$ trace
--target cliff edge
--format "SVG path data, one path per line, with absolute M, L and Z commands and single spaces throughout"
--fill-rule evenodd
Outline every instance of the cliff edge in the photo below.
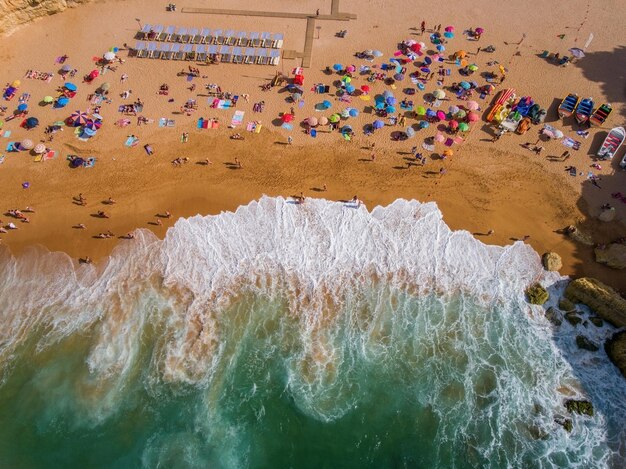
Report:
M 5 36 L 9 34 L 22 24 L 26 24 L 38 18 L 54 14 L 63 11 L 68 8 L 72 7 L 92 1 L 93 0 L 0 0 L 0 30 L 0 36 Z

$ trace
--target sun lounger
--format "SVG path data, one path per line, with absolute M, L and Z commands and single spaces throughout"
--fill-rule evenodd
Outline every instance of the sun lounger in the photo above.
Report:
M 255 62 L 256 64 L 265 65 L 268 63 L 267 49 L 256 49 L 255 52 L 256 59 Z
M 223 63 L 227 63 L 232 61 L 232 47 L 224 45 L 223 44 L 220 48 L 219 52 L 221 55 L 221 62 Z
M 0 164 L 4 163 L 5 159 L 5 155 L 0 155 Z
M 196 43 L 196 37 L 197 39 L 199 33 L 197 28 L 193 28 L 188 31 L 188 40 L 183 42 L 192 43 Z
M 271 42 L 271 47 L 274 48 L 282 48 L 283 44 L 284 36 L 282 33 L 276 33 L 272 35 Z
M 261 46 L 262 47 L 266 48 L 271 46 L 271 34 L 268 32 L 263 32 L 260 34 Z
M 173 34 L 174 34 L 175 28 L 174 26 L 168 26 L 164 31 L 157 35 L 156 40 L 161 41 L 170 41 Z
M 221 45 L 218 41 L 222 36 L 222 30 L 218 29 L 219 30 L 214 30 L 211 35 L 211 39 L 210 43 L 216 45 Z
M 272 49 L 269 54 L 270 58 L 269 63 L 272 65 L 278 65 L 280 61 L 281 56 L 281 52 L 280 51 L 276 49 Z
M 203 44 L 199 44 L 195 46 L 195 54 L 196 60 L 205 62 L 207 57 L 206 50 L 206 46 Z
M 151 42 L 147 44 L 147 57 L 151 58 L 155 58 L 155 53 L 156 55 L 157 49 L 157 43 Z M 158 56 L 156 57 L 157 59 L 158 57 Z
M 171 51 L 172 59 L 175 60 L 180 60 L 182 59 L 184 55 L 182 51 L 181 50 L 181 44 L 177 43 L 173 43 L 171 46 Z
M 162 43 L 159 45 L 159 49 L 154 58 L 160 58 L 165 60 L 169 60 L 171 57 L 171 45 L 168 43 Z
M 189 37 L 187 28 L 185 27 L 179 27 L 177 31 L 173 36 L 172 38 L 172 42 L 186 42 L 186 40 Z
M 238 32 L 236 35 L 237 40 L 235 44 L 235 45 L 244 47 L 248 45 L 247 32 Z
M 235 31 L 233 30 L 228 30 L 223 34 L 224 40 L 223 44 L 228 45 L 233 45 L 236 43 L 237 39 L 235 36 Z
M 150 24 L 146 24 L 141 28 L 140 32 L 144 34 L 148 34 L 152 29 L 152 27 Z
M 233 47 L 232 56 L 232 62 L 238 64 L 243 63 L 244 59 L 244 55 L 242 49 L 239 47 Z
M 193 48 L 192 44 L 187 44 L 183 45 L 182 50 L 184 60 L 194 60 L 195 58 L 195 53 L 193 52 Z
M 260 33 L 256 32 L 251 32 L 249 35 L 249 46 L 257 48 L 261 46 L 260 35 Z
M 199 43 L 203 44 L 207 43 L 210 39 L 210 30 L 207 28 L 202 28 L 202 29 L 199 35 L 200 39 Z M 193 42 L 197 42 L 199 41 L 195 41 Z
M 248 64 L 253 64 L 255 59 L 254 55 L 255 53 L 254 49 L 252 48 L 246 48 L 244 52 L 244 59 L 243 63 Z
M 161 25 L 154 25 L 152 28 L 152 30 L 157 36 L 163 32 L 164 27 Z
M 135 45 L 134 52 L 135 56 L 140 58 L 145 56 L 146 50 L 146 43 L 142 41 L 137 41 Z

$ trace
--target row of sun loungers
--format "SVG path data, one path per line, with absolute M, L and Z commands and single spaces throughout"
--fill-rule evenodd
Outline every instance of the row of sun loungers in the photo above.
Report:
M 161 25 L 151 25 L 147 24 L 142 27 L 138 37 L 146 40 L 162 42 L 168 42 L 192 44 L 227 45 L 234 46 L 260 48 L 282 48 L 284 37 L 282 33 L 257 32 L 237 32 L 233 30 L 211 30 L 207 28 L 201 29 L 169 26 L 165 28 Z
M 162 43 L 138 41 L 134 49 L 136 57 L 143 58 L 174 60 L 183 60 L 206 61 L 210 59 L 221 62 L 243 64 L 279 65 L 281 55 L 278 49 L 257 48 L 209 45 L 199 44 Z

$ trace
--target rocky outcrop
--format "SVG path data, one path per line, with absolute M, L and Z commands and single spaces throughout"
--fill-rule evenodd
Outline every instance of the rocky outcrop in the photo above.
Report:
M 38 18 L 54 14 L 63 11 L 68 8 L 92 1 L 93 0 L 0 0 L 0 12 L 3 12 L 0 16 L 0 35 L 7 35 L 20 25 L 30 22 Z
M 556 326 L 560 326 L 562 323 L 562 321 L 560 317 L 560 313 L 554 308 L 550 307 L 546 310 L 545 314 L 546 318 L 553 324 Z
M 623 376 L 626 378 L 626 331 L 615 333 L 605 344 L 605 349 L 610 359 L 620 370 Z
M 593 310 L 600 317 L 617 327 L 626 327 L 626 301 L 616 292 L 612 288 L 593 278 L 580 278 L 570 282 L 565 291 L 564 296 L 569 300 L 575 303 L 583 303 Z
M 582 319 L 578 316 L 577 312 L 573 311 L 565 314 L 565 318 L 572 326 L 576 326 L 576 325 L 581 323 Z
M 598 247 L 594 250 L 596 262 L 604 264 L 615 269 L 622 269 L 626 268 L 626 244 L 612 243 L 604 247 Z
M 542 305 L 549 299 L 549 295 L 546 289 L 541 286 L 540 284 L 536 283 L 529 287 L 525 292 L 529 303 L 538 305 Z
M 565 403 L 566 410 L 571 413 L 575 413 L 593 416 L 594 412 L 593 406 L 590 401 L 582 400 L 568 399 Z
M 567 312 L 575 310 L 575 304 L 566 298 L 561 298 L 558 305 L 559 309 L 563 311 Z
M 553 252 L 545 252 L 542 257 L 542 262 L 545 269 L 549 271 L 556 271 L 560 270 L 562 266 L 562 262 L 561 258 L 557 253 Z
M 595 352 L 599 350 L 599 347 L 586 337 L 582 335 L 578 335 L 576 338 L 576 342 L 578 347 L 582 349 L 590 351 Z

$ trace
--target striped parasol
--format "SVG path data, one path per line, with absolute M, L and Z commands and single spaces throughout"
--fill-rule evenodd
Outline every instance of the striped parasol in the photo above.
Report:
M 78 127 L 83 125 L 87 123 L 88 119 L 88 117 L 87 113 L 80 111 L 75 111 L 75 112 L 71 114 L 68 120 L 72 123 L 73 126 Z

